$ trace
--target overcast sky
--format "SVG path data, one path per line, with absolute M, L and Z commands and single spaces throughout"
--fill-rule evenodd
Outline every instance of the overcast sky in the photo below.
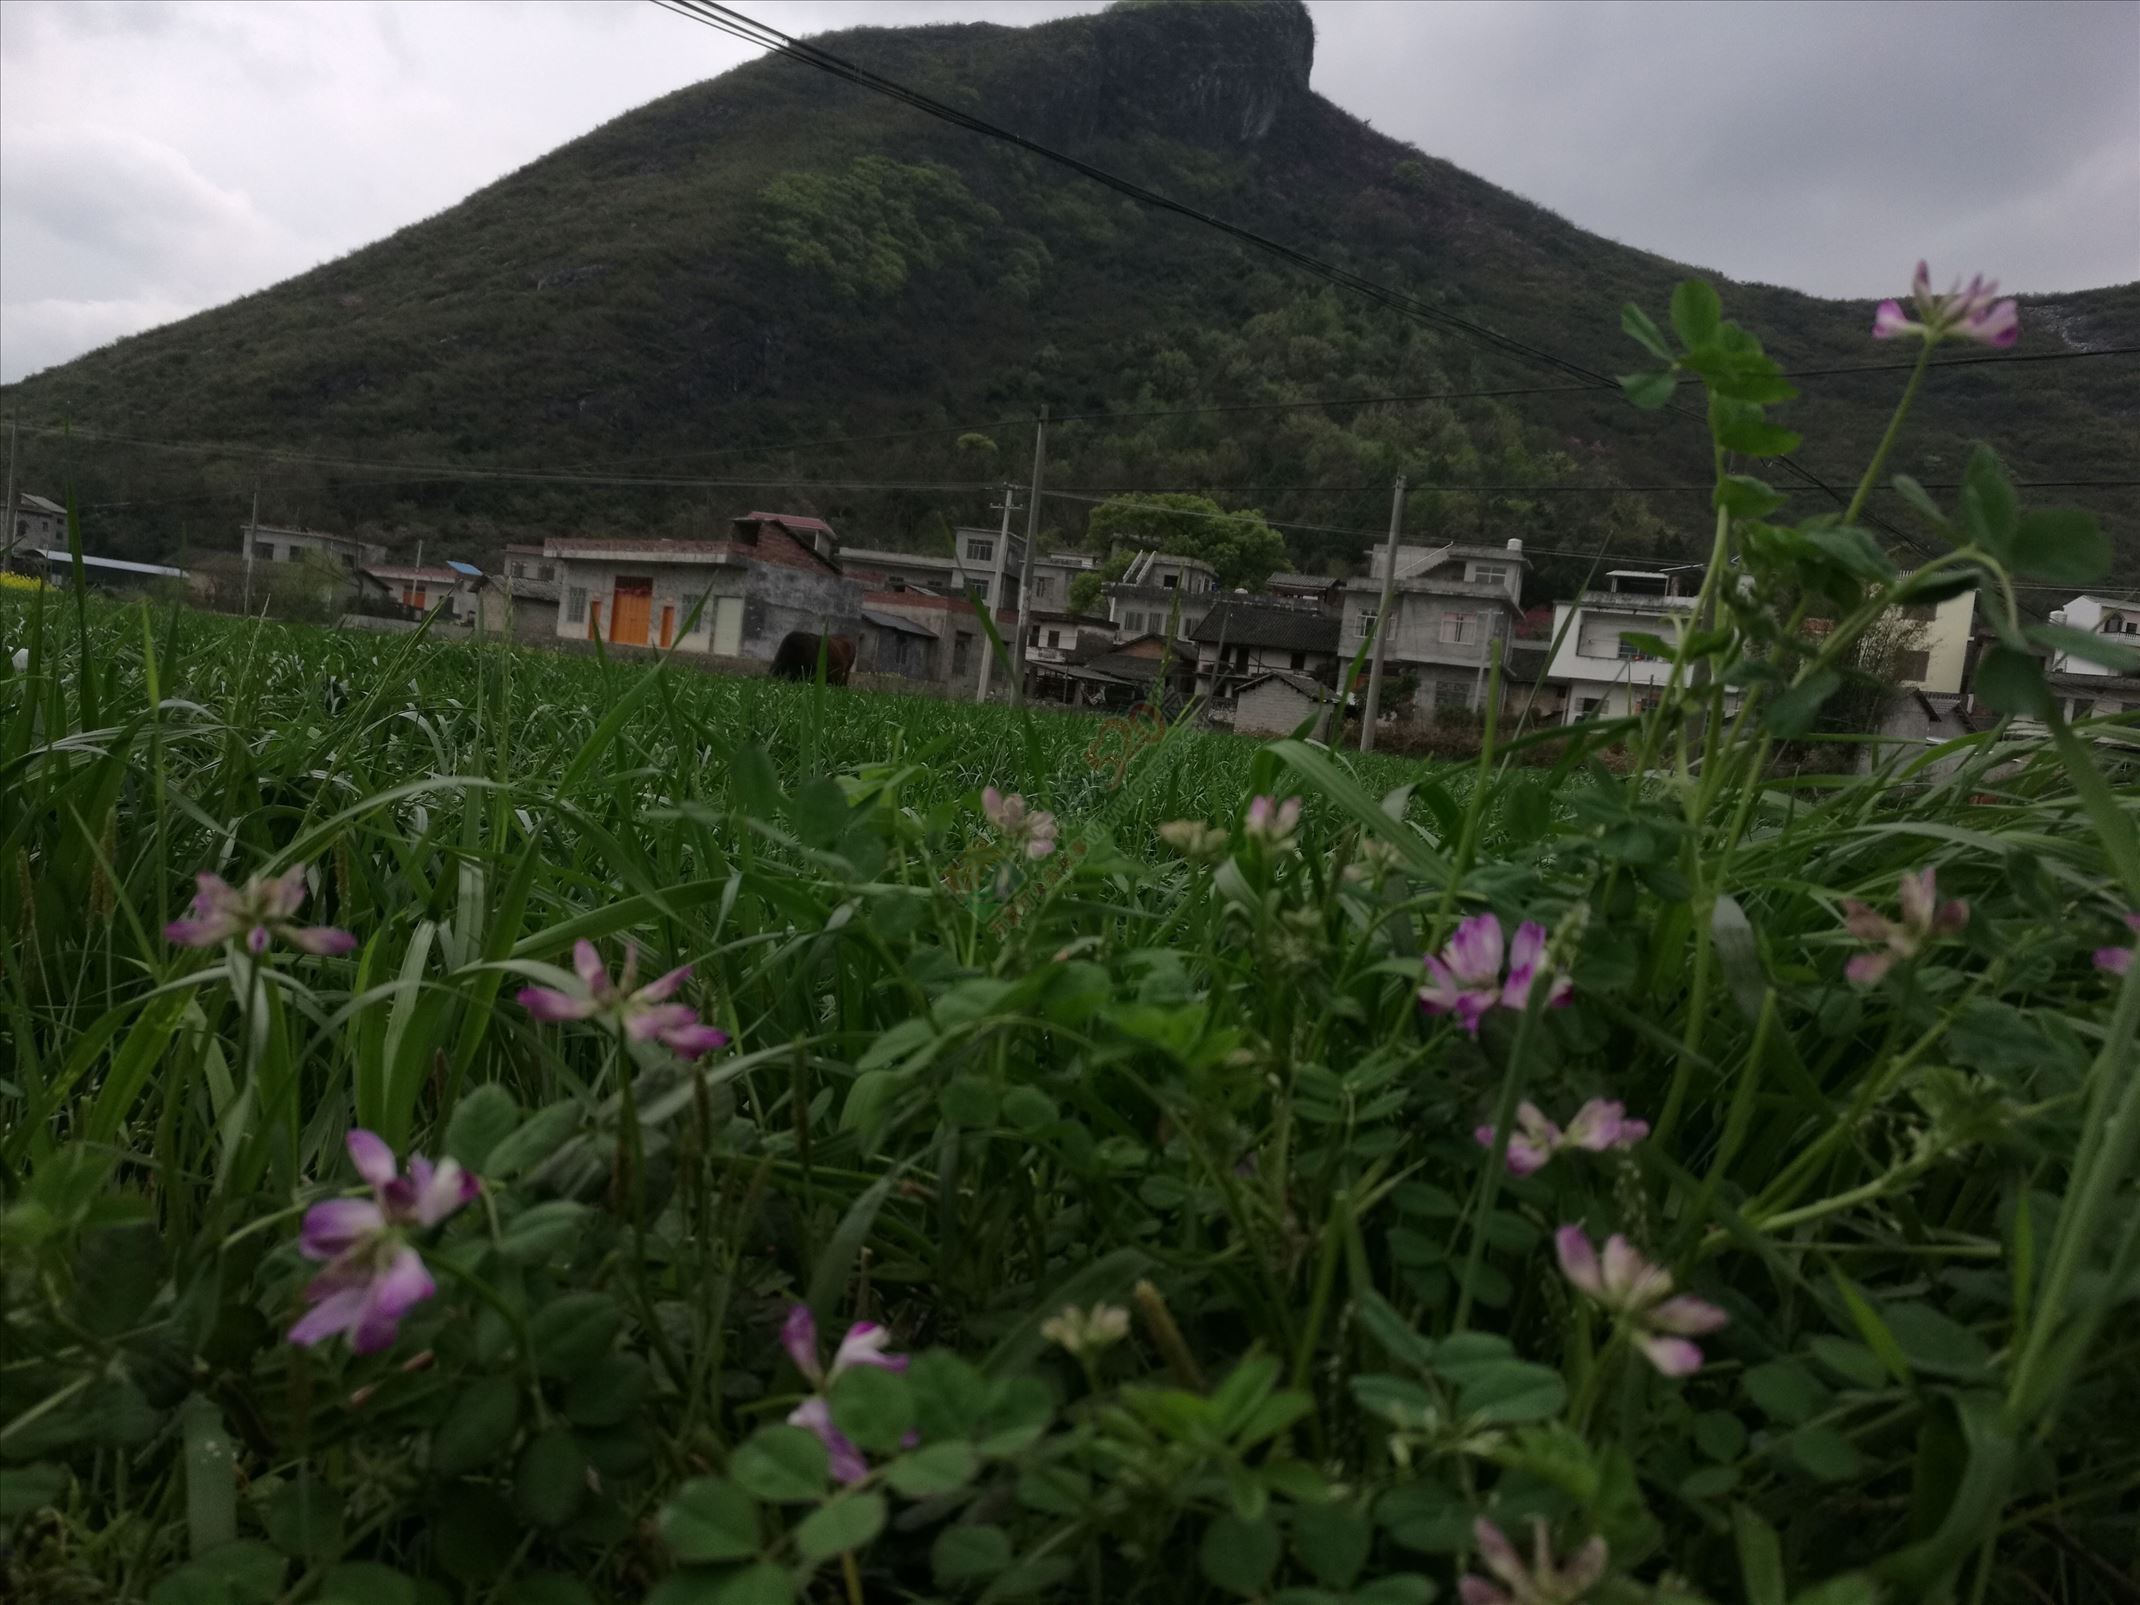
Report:
M 1732 275 L 1865 298 L 1899 290 L 1920 254 L 1941 274 L 1986 271 L 2025 291 L 2083 288 L 2140 278 L 2140 0 L 1995 0 L 1697 4 L 1690 0 L 1526 4 L 1519 0 L 1316 0 L 1316 90 L 1377 126 L 1610 236 Z M 717 74 L 751 54 L 747 46 L 637 0 L 336 0 L 7 0 L 0 4 L 0 380 L 11 380 L 109 341 L 278 281 L 436 211 L 575 135 L 666 91 Z M 1100 8 L 1090 0 L 742 0 L 739 8 L 796 34 L 855 24 L 950 19 L 1020 22 Z

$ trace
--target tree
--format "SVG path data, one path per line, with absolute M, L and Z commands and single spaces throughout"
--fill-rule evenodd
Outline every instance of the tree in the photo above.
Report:
M 1139 493 L 1115 497 L 1095 508 L 1087 524 L 1090 543 L 1105 551 L 1117 543 L 1196 558 L 1213 565 L 1220 588 L 1258 587 L 1289 560 L 1284 538 L 1264 520 L 1259 510 L 1227 511 L 1205 497 L 1180 493 Z

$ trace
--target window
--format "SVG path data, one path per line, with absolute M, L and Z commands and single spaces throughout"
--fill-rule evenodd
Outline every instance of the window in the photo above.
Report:
M 1144 615 L 1140 612 L 1130 611 L 1125 616 L 1125 624 L 1127 631 L 1133 635 L 1144 633 Z
M 525 564 L 518 559 L 508 561 L 507 568 L 508 578 L 525 578 Z
M 1436 710 L 1455 709 L 1468 709 L 1470 702 L 1469 688 L 1462 680 L 1438 679 L 1433 684 L 1433 706 Z
M 536 579 L 543 581 L 549 581 L 555 577 L 553 565 L 546 562 L 537 566 Z
M 966 590 L 969 597 L 974 603 L 985 604 L 987 599 L 987 583 L 983 580 L 968 580 L 966 584 Z
M 588 593 L 587 588 L 574 586 L 568 589 L 566 596 L 565 622 L 573 624 L 585 622 Z
M 994 544 L 992 540 L 969 538 L 965 544 L 965 556 L 970 561 L 985 563 L 992 562 L 994 555 Z
M 1644 661 L 1644 656 L 1627 636 L 1623 635 L 1617 639 L 1616 657 L 1623 661 Z
M 1601 708 L 1603 698 L 1598 697 L 1584 697 L 1579 699 L 1578 708 L 1579 717 L 1588 719 L 1596 716 Z
M 1176 574 L 1169 574 L 1163 578 L 1161 583 L 1164 588 L 1175 588 L 1179 587 L 1180 576 Z
M 1049 598 L 1052 592 L 1052 579 L 1044 575 L 1035 575 L 1032 582 L 1032 594 L 1036 604 Z
M 1905 604 L 1899 609 L 1900 619 L 1911 622 L 1931 622 L 1936 616 L 1937 604 L 1928 602 Z
M 972 645 L 974 637 L 969 633 L 961 631 L 955 634 L 952 672 L 955 677 L 964 675 L 968 670 Z
M 1929 652 L 1925 649 L 1900 651 L 1896 656 L 1895 669 L 1896 679 L 1905 682 L 1921 682 L 1927 677 L 1929 668 Z
M 1038 627 L 1033 627 L 1028 634 L 1028 645 L 1032 647 L 1038 647 L 1041 643 L 1040 637 L 1041 633 Z
M 1478 563 L 1472 566 L 1470 578 L 1472 583 L 1480 584 L 1503 585 L 1507 581 L 1509 570 L 1505 564 Z
M 1302 651 L 1295 651 L 1290 654 L 1290 668 L 1294 671 L 1303 671 L 1306 666 L 1306 653 Z
M 1375 632 L 1378 615 L 1377 609 L 1363 607 L 1357 616 L 1357 633 L 1362 638 L 1371 638 Z
M 1047 645 L 1051 648 L 1058 648 L 1061 643 L 1060 630 L 1051 629 L 1047 633 Z
M 1480 638 L 1480 615 L 1465 613 L 1447 613 L 1441 617 L 1439 639 L 1444 644 L 1473 644 Z

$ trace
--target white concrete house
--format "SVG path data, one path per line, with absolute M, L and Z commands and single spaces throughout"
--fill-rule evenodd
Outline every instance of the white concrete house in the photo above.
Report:
M 1648 635 L 1670 644 L 1678 627 L 1691 628 L 1698 597 L 1683 593 L 1679 573 L 1613 569 L 1605 575 L 1606 588 L 1583 592 L 1575 601 L 1555 603 L 1552 637 L 1558 643 L 1547 676 L 1567 686 L 1566 724 L 1587 718 L 1620 718 L 1647 711 L 1671 676 L 1671 660 L 1646 653 L 1630 637 Z M 1699 572 L 1689 576 L 1698 586 Z

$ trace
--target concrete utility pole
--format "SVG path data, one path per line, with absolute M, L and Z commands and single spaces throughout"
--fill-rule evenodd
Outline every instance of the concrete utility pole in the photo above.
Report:
M 1002 486 L 1001 523 L 992 569 L 991 583 L 987 589 L 985 605 L 993 609 L 1001 599 L 1010 532 L 1010 519 L 1014 504 L 1013 488 L 1007 480 Z M 984 704 L 988 698 L 995 654 L 989 650 L 982 655 L 976 701 Z
M 17 541 L 16 450 L 19 424 L 11 417 L 9 427 L 9 442 L 5 500 L 5 546 L 0 548 L 0 565 L 12 554 Z
M 1048 408 L 1044 403 L 1037 421 L 1032 476 L 1027 513 L 1027 534 L 1021 562 L 1017 636 L 1013 656 L 1014 682 L 1011 688 L 1011 706 L 1019 706 L 1023 702 L 1026 633 L 1024 621 L 1029 610 L 1027 600 L 1030 592 L 1032 571 L 1039 530 L 1039 517 L 1044 475 Z
M 1375 624 L 1368 691 L 1364 709 L 1360 748 L 1363 753 L 1373 751 L 1390 622 L 1389 616 L 1395 592 L 1398 542 L 1403 513 L 1406 479 L 1401 474 L 1394 481 L 1385 572 Z
M 250 616 L 253 571 L 257 542 L 260 478 L 257 473 L 253 492 L 245 550 L 243 611 Z

